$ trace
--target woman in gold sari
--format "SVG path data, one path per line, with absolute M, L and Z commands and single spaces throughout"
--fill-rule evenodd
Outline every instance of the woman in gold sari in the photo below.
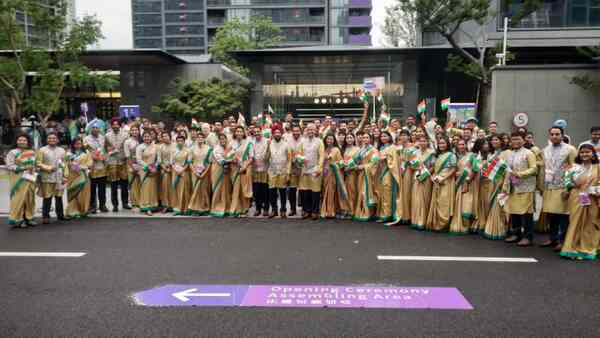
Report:
M 600 167 L 598 163 L 598 158 L 594 148 L 591 144 L 582 144 L 579 149 L 579 154 L 575 161 L 575 165 L 565 173 L 566 188 L 568 192 L 569 225 L 563 246 L 560 254 L 562 257 L 579 260 L 595 260 L 597 257 L 598 245 L 600 238 L 600 228 L 598 198 L 598 187 L 600 184 Z
M 491 193 L 487 201 L 490 205 L 489 212 L 482 234 L 483 237 L 492 240 L 502 240 L 506 238 L 508 227 L 507 215 L 505 209 L 506 195 L 502 191 L 506 179 L 506 167 L 507 169 L 505 146 L 503 139 L 498 135 L 492 135 L 490 138 L 490 143 L 492 147 L 492 152 L 488 157 L 486 161 L 483 165 L 482 176 L 491 182 Z
M 227 136 L 224 134 L 218 134 L 218 144 L 216 145 L 212 154 L 210 174 L 212 195 L 210 215 L 214 217 L 222 218 L 227 217 L 231 202 L 232 185 L 231 187 L 231 164 L 234 159 L 234 153 L 229 146 Z
M 173 176 L 172 167 L 170 161 L 173 153 L 175 149 L 175 145 L 171 142 L 171 136 L 169 132 L 162 132 L 160 136 L 161 143 L 158 147 L 160 161 L 160 167 L 159 184 L 160 188 L 159 195 L 160 206 L 163 212 L 165 213 L 173 211 L 175 197 L 175 193 L 172 188 Z
M 31 149 L 31 145 L 29 137 L 25 135 L 21 135 L 17 137 L 16 143 L 17 147 L 8 153 L 5 160 L 6 167 L 9 172 L 10 188 L 10 211 L 8 217 L 8 223 L 14 227 L 22 227 L 33 226 L 37 225 L 34 219 L 35 207 L 36 175 L 36 155 L 35 151 Z
M 491 155 L 492 146 L 487 138 L 485 139 L 480 139 L 475 142 L 474 148 L 474 152 L 477 156 L 477 160 L 481 167 L 480 171 L 475 177 L 478 181 L 478 196 L 476 199 L 476 219 L 471 229 L 477 229 L 480 234 L 484 233 L 485 227 L 490 210 L 490 203 L 492 191 L 492 182 L 487 178 L 483 176 L 487 162 L 487 160 Z
M 252 187 L 252 168 L 251 164 L 254 156 L 253 149 L 253 144 L 247 136 L 244 128 L 238 125 L 234 132 L 234 139 L 231 143 L 231 149 L 234 155 L 234 160 L 231 169 L 231 180 L 232 188 L 231 203 L 228 214 L 232 217 L 246 217 L 251 204 L 253 194 Z
M 67 212 L 67 216 L 73 218 L 82 218 L 87 217 L 89 209 L 89 204 L 91 192 L 91 181 L 89 175 L 89 170 L 93 163 L 91 156 L 83 147 L 83 142 L 79 137 L 73 141 L 71 150 L 67 155 L 68 176 L 67 177 L 67 197 L 68 201 Z
M 213 150 L 205 142 L 205 136 L 201 133 L 199 133 L 193 146 L 191 151 L 192 161 L 192 193 L 189 204 L 189 209 L 191 214 L 197 216 L 203 216 L 210 212 L 210 206 L 211 202 L 210 198 L 211 194 L 210 167 L 210 162 Z
M 398 154 L 391 135 L 388 131 L 382 131 L 380 135 L 380 142 L 381 148 L 379 149 L 380 157 L 379 167 L 376 178 L 379 183 L 379 191 L 377 205 L 377 222 L 387 222 L 387 226 L 398 223 L 400 219 L 398 207 L 399 198 L 400 176 Z
M 457 150 L 458 162 L 456 175 L 457 179 L 456 184 L 456 196 L 454 213 L 450 228 L 450 234 L 463 235 L 471 232 L 478 233 L 472 226 L 475 220 L 476 209 L 476 205 L 478 194 L 478 187 L 475 178 L 479 173 L 479 164 L 476 155 L 468 151 L 466 142 L 462 139 L 457 142 Z
M 411 227 L 418 230 L 424 230 L 428 215 L 431 202 L 432 187 L 431 174 L 432 167 L 435 162 L 435 151 L 429 147 L 428 140 L 424 133 L 420 131 L 418 138 L 418 148 L 416 152 L 416 156 L 409 163 L 413 173 L 413 180 L 411 208 Z
M 433 167 L 431 180 L 433 187 L 430 207 L 425 226 L 425 230 L 440 232 L 447 231 L 454 213 L 455 181 L 455 176 L 457 164 L 457 158 L 450 148 L 450 142 L 447 137 L 443 136 L 438 139 L 437 144 L 438 147 L 437 158 Z
M 170 164 L 172 172 L 172 206 L 176 216 L 184 216 L 189 214 L 189 210 L 188 207 L 192 189 L 190 171 L 191 158 L 192 158 L 190 149 L 185 146 L 187 137 L 184 133 L 176 136 L 176 145 L 174 151 L 171 153 Z
M 320 217 L 330 219 L 342 215 L 346 210 L 342 209 L 347 205 L 348 196 L 340 167 L 343 159 L 334 134 L 327 134 L 324 139 L 325 147 L 325 159 L 323 167 L 323 179 L 322 196 L 320 212 Z
M 376 201 L 374 196 L 373 185 L 379 161 L 379 154 L 376 148 L 371 145 L 371 136 L 363 132 L 357 134 L 361 143 L 361 149 L 350 162 L 348 168 L 358 170 L 357 185 L 357 190 L 358 194 L 353 216 L 353 220 L 364 222 L 372 220 L 375 214 Z
M 136 160 L 140 170 L 139 175 L 141 180 L 139 201 L 140 203 L 140 211 L 150 216 L 159 209 L 158 185 L 160 160 L 159 147 L 153 143 L 153 138 L 149 132 L 144 132 L 143 137 L 143 143 L 138 146 L 136 150 Z
M 346 190 L 348 195 L 347 204 L 344 217 L 346 219 L 351 219 L 356 206 L 357 194 L 357 181 L 358 173 L 356 168 L 349 168 L 348 166 L 353 157 L 358 153 L 359 149 L 356 145 L 356 138 L 353 133 L 349 133 L 345 136 L 344 157 L 344 179 Z
M 401 198 L 401 208 L 400 223 L 404 225 L 411 225 L 411 206 L 412 190 L 414 173 L 409 165 L 410 161 L 416 159 L 417 148 L 411 141 L 411 133 L 407 130 L 402 130 L 399 137 L 402 148 L 400 155 L 400 175 L 402 179 L 400 196 Z
M 129 138 L 124 143 L 124 152 L 127 163 L 128 173 L 128 180 L 130 192 L 129 195 L 132 207 L 137 208 L 139 207 L 140 182 L 139 169 L 135 156 L 136 156 L 136 149 L 139 144 L 140 131 L 138 126 L 134 124 L 130 127 L 129 134 Z

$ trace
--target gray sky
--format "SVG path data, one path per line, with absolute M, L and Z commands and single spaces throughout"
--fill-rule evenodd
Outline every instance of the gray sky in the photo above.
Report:
M 103 33 L 105 37 L 96 48 L 107 49 L 132 49 L 131 5 L 131 0 L 76 0 L 77 14 L 80 16 L 88 14 L 92 15 L 96 14 L 103 23 Z M 395 0 L 373 0 L 373 17 L 374 24 L 372 32 L 372 41 L 375 46 L 380 46 L 382 39 L 379 23 L 383 22 L 385 5 L 393 2 Z

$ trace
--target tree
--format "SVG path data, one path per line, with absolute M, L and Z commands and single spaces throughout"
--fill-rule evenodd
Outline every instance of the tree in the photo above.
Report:
M 580 87 L 585 90 L 589 90 L 600 87 L 600 81 L 597 77 L 593 77 L 588 74 L 584 74 L 586 75 L 576 76 L 571 79 L 571 83 L 576 85 Z M 600 44 L 599 46 L 583 47 L 578 48 L 579 53 L 593 60 L 596 64 L 600 66 Z
M 218 29 L 215 37 L 213 46 L 210 48 L 210 52 L 216 61 L 223 63 L 231 69 L 245 76 L 249 75 L 249 70 L 238 63 L 229 53 L 238 50 L 243 50 L 264 49 L 276 46 L 284 40 L 281 34 L 281 29 L 273 24 L 270 18 L 258 16 L 253 16 L 247 21 L 243 21 L 237 18 L 227 21 L 224 26 Z
M 101 23 L 96 17 L 87 16 L 68 25 L 68 20 L 66 15 L 67 5 L 64 0 L 47 0 L 44 7 L 34 0 L 3 0 L 0 4 L 0 49 L 10 52 L 0 57 L 0 97 L 5 103 L 12 124 L 15 125 L 21 118 L 23 112 L 38 114 L 44 124 L 60 107 L 60 99 L 64 89 L 85 86 L 92 86 L 100 90 L 112 89 L 118 82 L 113 76 L 104 74 L 95 74 L 78 60 L 87 47 L 102 38 Z M 17 13 L 26 13 L 29 21 L 37 35 L 36 39 L 28 39 L 17 19 Z
M 385 39 L 384 43 L 389 46 L 396 47 L 404 46 L 409 47 L 417 47 L 417 19 L 414 12 L 403 12 L 397 4 L 385 7 L 386 14 L 383 26 L 381 27 Z
M 165 114 L 171 114 L 180 117 L 185 117 L 196 118 L 203 121 L 211 121 L 219 119 L 228 114 L 241 111 L 249 97 L 250 87 L 246 84 L 242 84 L 235 82 L 224 81 L 214 78 L 208 81 L 195 81 L 183 84 L 180 79 L 176 79 L 171 85 L 176 92 L 172 95 L 163 96 L 160 103 L 152 109 L 154 113 Z
M 449 55 L 449 70 L 460 71 L 477 80 L 479 85 L 478 102 L 478 108 L 481 112 L 485 105 L 481 103 L 486 100 L 490 87 L 491 66 L 495 63 L 492 60 L 494 50 L 490 48 L 485 26 L 498 15 L 491 7 L 489 0 L 397 0 L 400 10 L 414 15 L 421 30 L 440 34 L 454 49 L 455 55 Z M 524 0 L 520 12 L 512 19 L 512 24 L 516 25 L 520 19 L 537 10 L 542 3 L 541 0 Z M 466 23 L 476 23 L 480 28 L 477 35 L 469 35 L 462 29 Z M 464 34 L 469 38 L 470 46 L 460 44 L 456 38 L 459 32 Z

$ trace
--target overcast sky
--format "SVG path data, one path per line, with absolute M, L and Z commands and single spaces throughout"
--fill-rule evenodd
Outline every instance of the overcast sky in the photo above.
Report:
M 105 37 L 96 48 L 107 49 L 132 49 L 131 4 L 130 0 L 76 0 L 77 14 L 80 16 L 88 14 L 94 14 L 98 16 L 103 23 L 103 33 Z M 381 45 L 382 38 L 379 23 L 383 21 L 385 5 L 395 0 L 373 0 L 373 12 L 374 24 L 372 32 L 372 41 L 375 46 Z

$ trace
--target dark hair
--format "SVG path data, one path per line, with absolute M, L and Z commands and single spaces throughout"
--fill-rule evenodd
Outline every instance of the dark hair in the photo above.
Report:
M 491 121 L 488 123 L 488 127 L 489 126 L 493 124 L 497 126 L 499 124 L 495 121 Z
M 484 144 L 488 143 L 488 147 L 491 151 L 492 147 L 488 138 L 484 138 L 482 139 L 477 139 L 474 144 L 473 147 L 472 152 L 475 154 L 480 154 L 483 149 Z
M 510 135 L 511 138 L 516 137 L 520 137 L 524 139 L 525 139 L 525 133 L 518 131 L 514 131 L 516 132 L 512 132 Z
M 171 139 L 171 134 L 169 132 L 165 131 L 164 131 L 160 133 L 161 139 L 162 137 L 162 136 L 166 134 L 167 135 L 169 136 L 169 139 Z
M 552 130 L 556 129 L 559 130 L 560 130 L 562 136 L 563 134 L 564 136 L 564 129 L 562 127 L 558 126 L 552 126 L 552 127 L 548 129 L 549 134 Z
M 83 143 L 83 142 L 82 138 L 78 137 L 74 138 L 71 142 L 70 147 L 72 152 L 75 152 L 75 147 L 74 147 L 75 145 L 78 141 Z
M 152 137 L 152 132 L 150 129 L 149 131 L 145 131 L 142 135 L 142 141 L 147 134 L 151 139 Z M 155 132 L 154 134 L 156 134 Z
M 449 139 L 447 135 L 440 135 L 440 136 L 437 141 L 437 147 L 436 152 L 438 156 L 446 152 L 450 152 L 452 149 L 452 144 Z M 444 152 L 440 151 L 439 147 L 439 143 L 440 141 L 444 141 L 446 144 L 446 149 Z
M 404 135 L 410 138 L 411 134 L 409 130 L 405 129 L 401 129 L 399 134 L 401 135 L 405 134 Z
M 593 145 L 584 143 L 585 144 L 580 145 L 578 152 L 578 154 L 575 160 L 575 163 L 578 164 L 582 164 L 582 161 L 579 152 L 584 148 L 592 151 L 592 164 L 597 164 L 599 163 L 598 156 Z
M 46 135 L 46 139 L 47 139 L 51 136 L 55 136 L 55 137 L 59 138 L 58 133 L 54 131 L 50 131 L 52 132 L 48 132 Z
M 218 140 L 220 140 L 223 136 L 226 140 L 227 139 L 227 135 L 223 133 L 219 133 L 217 136 Z
M 327 133 L 323 139 L 323 143 L 326 148 L 327 146 L 327 145 L 326 141 L 328 137 L 332 137 L 333 139 L 333 147 L 339 148 L 339 144 L 338 146 L 336 135 L 330 132 L 328 133 Z
M 600 131 L 600 126 L 593 126 L 592 128 L 591 126 L 590 133 L 591 133 L 595 132 Z
M 495 151 L 494 147 L 493 149 L 492 140 L 493 138 L 497 138 L 500 142 L 500 147 L 502 150 L 506 150 L 507 148 L 507 146 L 504 140 L 505 133 L 500 133 L 502 134 L 493 134 L 488 137 L 488 140 L 490 144 L 490 149 L 493 151 Z
M 380 131 L 379 140 L 379 146 L 380 148 L 383 144 L 383 141 L 382 143 L 381 138 L 384 134 L 388 136 L 389 140 L 389 143 L 387 144 L 393 144 L 394 142 L 394 140 L 390 132 L 386 130 L 382 131 Z
M 15 139 L 15 147 L 17 147 L 17 140 L 22 137 L 26 138 L 27 142 L 27 147 L 30 148 L 32 147 L 31 137 L 30 139 L 29 135 L 23 133 L 18 135 L 17 136 Z

